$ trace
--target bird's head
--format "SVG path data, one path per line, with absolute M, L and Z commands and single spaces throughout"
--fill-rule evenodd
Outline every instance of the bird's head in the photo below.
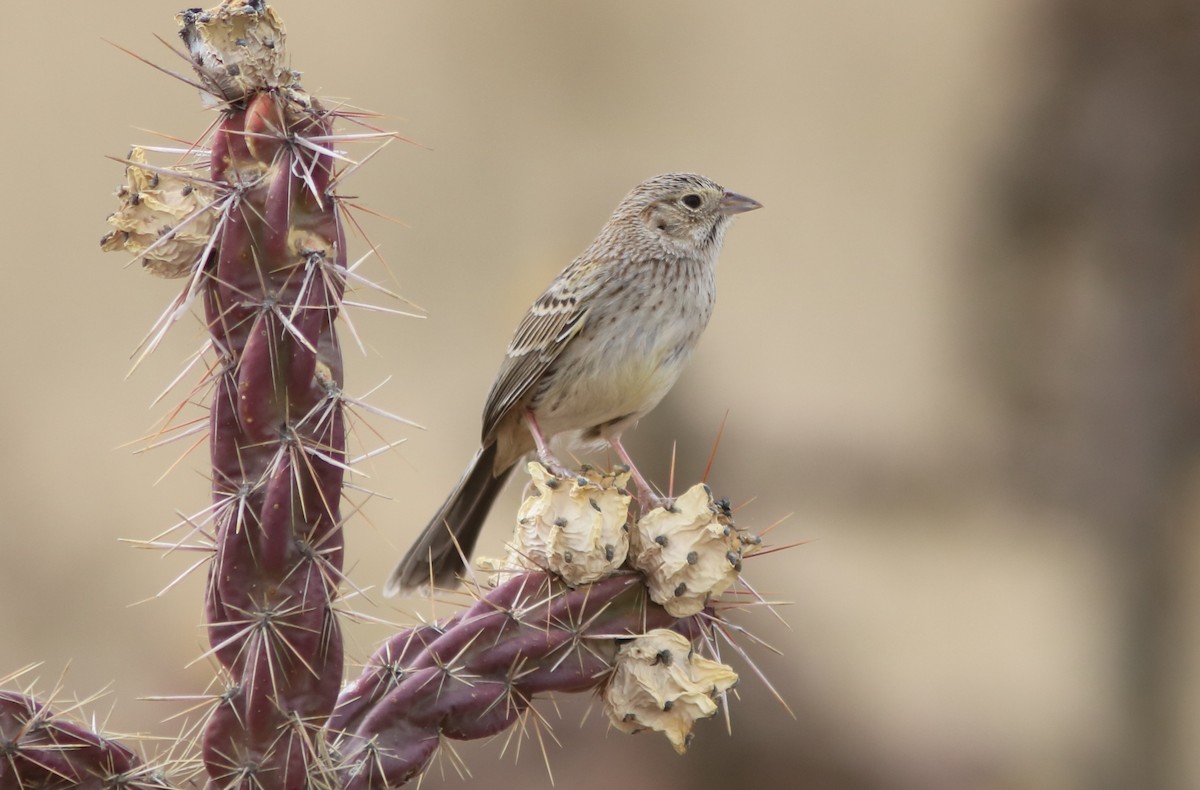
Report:
M 720 249 L 726 229 L 734 215 L 760 208 L 761 204 L 750 198 L 727 190 L 707 177 L 690 173 L 668 173 L 651 178 L 635 187 L 620 204 L 615 215 L 624 222 L 636 224 L 639 237 L 685 254 L 716 254 Z

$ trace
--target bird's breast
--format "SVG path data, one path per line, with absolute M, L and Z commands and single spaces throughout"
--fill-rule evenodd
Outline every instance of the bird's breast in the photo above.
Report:
M 585 323 L 544 377 L 541 390 L 532 404 L 547 433 L 592 427 L 627 416 L 641 416 L 653 409 L 675 383 L 711 316 L 714 292 L 710 270 L 658 281 L 649 278 L 622 283 L 595 295 Z

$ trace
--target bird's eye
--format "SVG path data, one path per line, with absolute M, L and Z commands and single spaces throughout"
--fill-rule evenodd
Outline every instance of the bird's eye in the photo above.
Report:
M 702 198 L 698 195 L 694 193 L 690 193 L 685 195 L 681 198 L 681 202 L 690 209 L 698 209 L 702 204 Z

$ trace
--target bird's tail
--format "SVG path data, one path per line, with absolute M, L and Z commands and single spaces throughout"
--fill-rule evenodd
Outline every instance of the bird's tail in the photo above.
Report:
M 459 577 L 465 569 L 464 557 L 469 557 L 493 503 L 512 472 L 513 466 L 494 474 L 497 443 L 492 442 L 478 451 L 450 495 L 391 574 L 383 589 L 385 597 L 429 586 L 448 588 L 457 586 Z

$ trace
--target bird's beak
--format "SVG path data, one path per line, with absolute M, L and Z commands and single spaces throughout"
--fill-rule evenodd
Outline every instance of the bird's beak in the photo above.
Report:
M 721 214 L 729 216 L 754 210 L 762 207 L 762 204 L 751 198 L 728 190 L 724 192 L 719 204 L 719 210 Z

